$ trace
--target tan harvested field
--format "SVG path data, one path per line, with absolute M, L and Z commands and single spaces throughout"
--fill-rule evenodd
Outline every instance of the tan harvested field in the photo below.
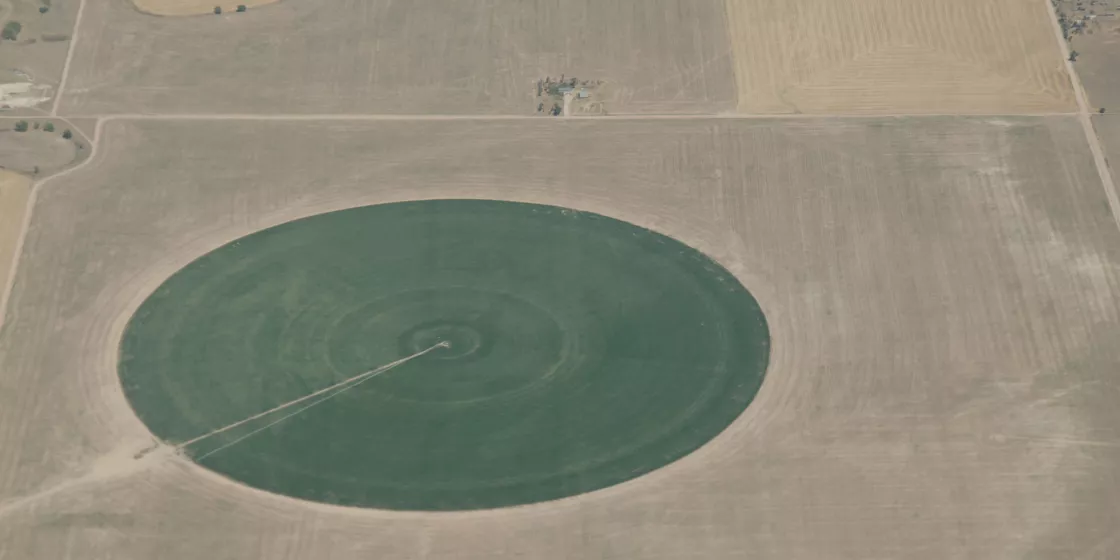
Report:
M 1074 559 L 1107 560 L 1120 553 L 1115 527 L 1120 526 L 1120 416 L 1115 373 L 1120 362 L 1120 241 L 1078 122 L 1066 117 L 982 119 L 919 117 L 898 119 L 423 122 L 108 121 L 91 163 L 49 184 L 40 194 L 0 347 L 0 558 L 235 559 L 750 558 L 792 560 L 895 558 Z M 151 438 L 127 406 L 116 378 L 115 348 L 125 322 L 146 294 L 178 267 L 228 240 L 295 217 L 361 204 L 440 197 L 500 198 L 561 205 L 607 214 L 675 236 L 721 261 L 757 296 L 769 318 L 775 352 L 761 394 L 731 428 L 695 454 L 644 477 L 590 495 L 523 507 L 474 513 L 426 514 L 341 509 L 299 502 L 241 487 L 168 455 L 131 459 Z M 582 139 L 540 151 L 533 139 L 561 133 Z
M 273 3 L 279 0 L 236 0 L 232 1 L 200 0 L 133 0 L 137 9 L 146 14 L 161 16 L 184 16 L 208 14 L 213 14 L 216 6 L 221 7 L 224 12 L 234 12 L 238 5 L 244 5 L 248 7 L 255 7 Z
M 5 169 L 0 169 L 0 302 L 3 302 L 19 242 L 20 233 L 24 225 L 25 212 L 30 194 L 31 181 L 27 176 Z
M 867 0 L 843 2 L 832 0 L 727 0 L 739 98 L 738 109 L 746 113 L 941 113 L 958 114 L 1067 111 L 1074 107 L 1074 98 L 1048 23 L 1046 0 L 926 0 Z
M 62 111 L 69 115 L 142 112 L 191 113 L 484 113 L 535 114 L 537 79 L 563 75 L 605 80 L 609 85 L 600 94 L 609 111 L 709 113 L 734 109 L 736 96 L 722 0 L 621 0 L 605 3 L 598 0 L 429 0 L 421 3 L 386 0 L 297 0 L 220 18 L 156 18 L 136 12 L 129 0 L 113 0 L 87 4 Z

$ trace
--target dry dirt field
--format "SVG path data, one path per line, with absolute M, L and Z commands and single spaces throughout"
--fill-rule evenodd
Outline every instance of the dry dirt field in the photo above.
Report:
M 389 0 L 297 0 L 219 17 L 158 18 L 138 13 L 129 0 L 111 0 L 87 5 L 62 111 L 68 114 L 152 112 L 293 113 L 487 113 L 532 114 L 537 110 L 536 80 L 562 75 L 610 81 L 608 108 L 615 112 L 718 112 L 735 108 L 735 93 L 722 0 L 487 0 L 404 2 Z
M 1109 166 L 1114 173 L 1120 172 L 1120 115 L 1110 114 L 1094 115 L 1093 120 L 1093 125 L 1097 134 L 1100 138 Z
M 1070 559 L 1107 560 L 1120 551 L 1114 528 L 1120 525 L 1120 417 L 1114 373 L 1120 360 L 1120 240 L 1079 124 L 1067 117 L 993 119 L 915 117 L 894 119 L 790 120 L 737 119 L 426 122 L 107 121 L 91 163 L 47 185 L 40 194 L 0 348 L 0 558 L 233 559 L 751 558 L 791 560 L 898 558 Z M 773 335 L 773 361 L 759 397 L 730 429 L 696 453 L 664 469 L 609 489 L 555 502 L 485 512 L 428 514 L 339 509 L 300 502 L 240 487 L 165 453 L 131 459 L 152 440 L 124 401 L 116 376 L 115 347 L 130 313 L 167 275 L 202 253 L 237 237 L 300 216 L 361 204 L 440 197 L 499 198 L 560 205 L 602 213 L 667 233 L 709 254 L 742 279 L 766 311 Z M 553 133 L 582 138 L 540 151 L 533 140 Z
M 137 12 L 127 0 L 90 4 L 64 109 L 69 114 L 144 112 L 325 113 L 531 113 L 536 110 L 535 80 L 562 73 L 609 82 L 602 99 L 612 113 L 685 113 L 735 111 L 750 113 L 966 114 L 1070 111 L 1075 104 L 1042 0 L 999 0 L 979 3 L 966 0 L 838 2 L 819 0 L 624 0 L 606 3 L 589 0 L 432 1 L 420 3 L 301 0 L 219 17 L 158 19 Z
M 865 0 L 853 3 L 830 0 L 727 0 L 738 88 L 739 110 L 746 113 L 984 113 L 1068 111 L 1074 107 L 1074 98 L 1050 29 L 1045 1 L 1001 0 L 978 2 L 971 0 Z
M 1093 124 L 1102 143 L 1109 161 L 1110 166 L 1115 170 L 1120 171 L 1117 167 L 1120 166 L 1120 115 L 1106 115 L 1094 115 L 1093 120 Z
M 7 289 L 7 285 L 18 246 L 20 233 L 23 227 L 26 207 L 30 193 L 31 181 L 27 176 L 5 169 L 0 169 L 0 302 L 4 301 L 4 293 Z

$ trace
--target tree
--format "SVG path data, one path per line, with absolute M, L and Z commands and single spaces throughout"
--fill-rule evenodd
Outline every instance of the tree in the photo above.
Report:
M 44 124 L 43 129 L 44 131 L 49 132 L 54 132 L 55 128 L 53 124 L 54 123 L 47 122 L 49 123 Z
M 40 123 L 38 122 L 34 122 L 33 124 L 33 128 L 37 131 L 40 127 Z
M 1104 114 L 1106 111 L 1106 109 L 1102 107 L 1102 108 L 1099 109 L 1099 113 L 1102 114 Z
M 39 9 L 39 13 L 42 14 L 46 14 L 49 9 L 49 7 L 45 6 L 40 6 Z
M 33 169 L 33 173 L 34 175 L 38 175 L 40 171 L 40 170 L 39 166 L 34 166 Z
M 219 6 L 215 6 L 214 9 L 214 14 L 216 15 L 220 15 L 222 12 L 222 8 Z
M 237 12 L 244 12 L 247 10 L 247 6 L 243 4 L 242 5 L 238 5 L 236 9 Z
M 67 129 L 62 133 L 62 137 L 65 139 L 71 139 L 72 137 L 72 132 L 68 129 Z
M 13 41 L 17 40 L 19 34 L 22 29 L 22 25 L 17 21 L 10 21 L 4 25 L 2 32 L 0 32 L 0 38 Z
M 28 122 L 24 120 L 19 120 L 15 125 L 14 130 L 18 132 L 24 132 L 28 130 Z
M 1070 52 L 1069 59 L 1070 62 L 1076 62 L 1077 56 L 1078 58 L 1079 54 L 1076 50 Z

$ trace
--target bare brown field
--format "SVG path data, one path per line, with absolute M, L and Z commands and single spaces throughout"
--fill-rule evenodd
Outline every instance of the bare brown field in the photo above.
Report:
M 5 291 L 7 287 L 19 242 L 20 233 L 24 225 L 25 212 L 30 194 L 31 180 L 27 176 L 8 170 L 0 169 L 0 291 Z M 0 292 L 0 302 L 4 301 L 4 294 Z
M 825 0 L 727 0 L 739 95 L 738 111 L 746 113 L 876 113 L 961 114 L 1067 111 L 1075 107 L 1073 93 L 1055 45 L 1044 0 L 998 0 L 982 2 L 967 0 L 864 0 L 848 2 Z
M 1120 491 L 1120 418 L 1114 374 L 1120 362 L 1120 243 L 1080 127 L 1074 118 L 909 118 L 781 121 L 717 119 L 605 121 L 300 123 L 111 121 L 106 125 L 96 159 L 41 191 L 0 346 L 0 557 L 110 559 L 478 558 L 751 558 L 793 560 L 893 558 L 1103 559 L 1116 557 Z M 242 487 L 169 455 L 131 456 L 152 441 L 124 400 L 115 374 L 115 345 L 133 309 L 170 273 L 204 252 L 252 231 L 313 213 L 378 202 L 445 197 L 498 198 L 566 206 L 611 215 L 676 237 L 711 255 L 744 281 L 766 311 L 772 332 L 773 361 L 759 397 L 731 428 L 695 454 L 654 473 L 605 490 L 555 502 L 484 512 L 428 514 L 343 509 L 300 502 Z M 561 134 L 582 139 L 539 150 L 534 140 Z
M 184 16 L 208 14 L 214 14 L 214 7 L 221 7 L 223 12 L 235 12 L 238 5 L 244 5 L 251 8 L 273 3 L 279 0 L 236 0 L 229 2 L 210 0 L 133 0 L 137 9 L 146 14 L 161 16 Z
M 1120 162 L 1120 115 L 1107 114 L 1101 115 L 1099 114 L 1092 117 L 1093 125 L 1100 140 L 1103 148 L 1110 163 L 1110 167 L 1115 168 Z
M 1115 173 L 1120 173 L 1120 115 L 1108 114 L 1101 115 L 1099 114 L 1092 117 L 1092 121 L 1095 131 L 1099 138 L 1107 160 L 1110 169 Z
M 536 114 L 538 78 L 569 76 L 608 81 L 599 98 L 611 112 L 715 112 L 734 108 L 735 92 L 722 0 L 627 0 L 605 3 L 594 0 L 435 0 L 423 2 L 298 0 L 221 18 L 156 18 L 136 12 L 129 0 L 115 0 L 88 4 L 61 112 L 69 115 L 146 112 L 187 113 L 487 113 Z

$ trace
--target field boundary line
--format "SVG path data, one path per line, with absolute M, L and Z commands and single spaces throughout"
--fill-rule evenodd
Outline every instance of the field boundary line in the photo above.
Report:
M 1088 98 L 1078 74 L 1070 57 L 1071 49 L 1063 34 L 1058 18 L 1057 7 L 1049 0 L 1039 0 L 1046 4 L 1046 8 L 1051 25 L 1070 80 L 1079 109 L 1077 114 L 1080 121 L 1096 167 L 1115 224 L 1120 230 L 1120 198 L 1117 194 L 1116 187 L 1099 139 L 1092 122 Z
M 79 34 L 79 29 L 86 4 L 86 0 L 79 0 L 79 5 L 73 29 L 71 35 L 67 53 L 59 83 L 52 106 L 50 113 L 51 116 L 57 116 L 58 109 L 63 95 L 76 46 Z
M 576 115 L 565 118 L 553 118 L 534 115 L 500 114 L 356 114 L 334 113 L 309 114 L 289 113 L 128 113 L 93 115 L 69 115 L 68 118 L 99 118 L 107 120 L 206 121 L 336 121 L 344 120 L 365 121 L 538 121 L 545 122 L 643 120 L 753 120 L 869 119 L 912 118 L 977 118 L 1048 117 L 1077 116 L 1078 112 L 1023 112 L 1019 113 L 901 113 L 879 114 L 849 113 L 821 114 L 790 113 L 782 114 L 746 114 L 730 113 L 692 114 L 625 114 L 580 116 Z
M 4 282 L 2 291 L 0 291 L 0 335 L 2 335 L 7 316 L 8 305 L 11 298 L 22 257 L 27 235 L 39 192 L 46 184 L 55 179 L 68 175 L 81 169 L 92 162 L 97 156 L 103 124 L 105 120 L 99 118 L 95 124 L 93 139 L 88 138 L 78 127 L 74 126 L 74 130 L 85 139 L 90 146 L 90 152 L 85 160 L 76 165 L 40 179 L 32 184 L 26 204 L 23 220 L 12 256 L 13 261 L 6 279 L 0 279 Z M 66 118 L 57 117 L 65 122 L 70 123 Z
M 545 122 L 553 121 L 682 120 L 776 120 L 859 119 L 926 118 L 962 118 L 1071 117 L 1081 115 L 1076 111 L 1059 112 L 981 113 L 843 113 L 821 114 L 793 113 L 758 114 L 716 113 L 647 114 L 575 115 L 562 119 L 529 115 L 507 114 L 390 114 L 364 113 L 356 114 L 334 113 L 302 114 L 298 113 L 250 113 L 246 114 L 224 113 L 123 113 L 58 115 L 46 114 L 44 118 L 117 120 L 138 121 L 146 120 L 187 121 L 337 121 L 345 120 L 362 121 L 522 121 L 535 120 Z M 34 119 L 26 115 L 0 115 L 0 120 Z

